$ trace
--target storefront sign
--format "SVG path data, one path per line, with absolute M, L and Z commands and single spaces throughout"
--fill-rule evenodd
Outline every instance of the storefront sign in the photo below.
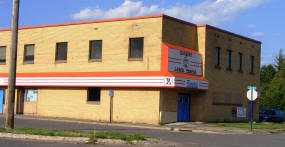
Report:
M 202 74 L 202 66 L 201 55 L 194 53 L 169 48 L 168 51 L 168 69 L 169 71 L 183 73 L 191 75 L 197 75 L 201 76 Z

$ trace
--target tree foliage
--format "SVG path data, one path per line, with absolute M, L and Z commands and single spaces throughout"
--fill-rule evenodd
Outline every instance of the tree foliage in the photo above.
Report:
M 279 72 L 282 68 L 283 66 L 284 68 L 285 60 L 285 55 L 283 53 L 283 49 L 280 49 L 278 55 L 274 58 L 274 62 L 275 62 L 274 66 Z
M 274 65 L 269 64 L 261 67 L 260 77 L 261 85 L 261 92 L 260 107 L 263 108 L 270 108 L 283 109 L 285 112 L 285 56 L 283 55 L 283 51 L 282 48 L 279 52 L 278 56 L 275 57 L 275 61 Z

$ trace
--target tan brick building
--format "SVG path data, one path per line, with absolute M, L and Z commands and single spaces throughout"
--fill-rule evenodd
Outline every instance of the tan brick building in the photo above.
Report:
M 248 114 L 248 101 L 246 97 L 247 86 L 254 83 L 259 89 L 259 75 L 261 42 L 207 25 L 197 25 L 164 15 L 147 16 L 102 20 L 28 27 L 20 28 L 19 33 L 17 71 L 17 94 L 15 106 L 15 112 L 21 114 L 28 114 L 51 117 L 61 117 L 107 121 L 130 122 L 151 123 L 156 124 L 160 122 L 166 123 L 180 121 L 245 121 Z M 5 97 L 7 89 L 8 66 L 10 43 L 10 29 L 0 29 L 0 102 L 3 98 L 3 109 L 5 112 Z M 254 115 L 257 119 L 258 102 L 254 102 Z M 234 112 L 237 108 L 238 114 Z

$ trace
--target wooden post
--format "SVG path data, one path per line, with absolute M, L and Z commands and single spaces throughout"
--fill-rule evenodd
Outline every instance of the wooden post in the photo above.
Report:
M 15 90 L 16 70 L 17 56 L 18 36 L 18 27 L 19 7 L 19 1 L 21 0 L 13 0 L 12 20 L 11 39 L 10 57 L 9 62 L 9 68 L 8 87 L 8 99 L 6 107 L 6 117 L 5 128 L 8 129 L 13 129 L 14 127 L 14 116 Z

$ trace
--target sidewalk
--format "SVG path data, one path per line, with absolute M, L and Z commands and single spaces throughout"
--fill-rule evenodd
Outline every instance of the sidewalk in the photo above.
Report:
M 181 122 L 171 123 L 163 125 L 142 124 L 136 123 L 115 122 L 109 123 L 111 122 L 101 122 L 89 120 L 74 119 L 66 118 L 62 118 L 42 117 L 30 115 L 15 115 L 15 118 L 26 119 L 46 120 L 50 121 L 65 122 L 69 122 L 85 124 L 92 124 L 108 126 L 128 127 L 139 128 L 148 129 L 165 130 L 169 131 L 188 132 L 198 133 L 219 134 L 251 134 L 253 133 L 248 131 L 250 130 L 238 128 L 222 127 L 212 126 L 198 122 Z M 0 115 L 0 117 L 5 117 L 4 115 Z
M 204 124 L 201 122 L 177 122 L 175 123 L 167 124 L 165 125 L 171 128 L 174 128 L 174 130 L 181 131 L 189 132 L 200 133 L 221 134 L 254 134 L 247 129 L 238 128 L 226 127 L 211 126 L 211 125 Z

